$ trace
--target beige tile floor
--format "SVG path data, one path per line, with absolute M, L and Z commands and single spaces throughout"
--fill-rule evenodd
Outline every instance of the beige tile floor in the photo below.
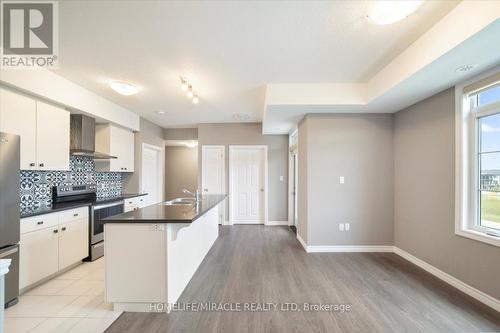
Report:
M 111 310 L 111 305 L 104 302 L 104 257 L 91 263 L 84 263 L 65 273 L 31 290 L 19 297 L 19 303 L 5 311 L 5 333 L 40 332 L 83 332 L 87 333 L 102 332 L 122 313 Z

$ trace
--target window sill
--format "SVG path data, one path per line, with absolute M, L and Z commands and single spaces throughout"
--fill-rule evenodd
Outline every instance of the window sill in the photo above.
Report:
M 496 246 L 500 247 L 500 237 L 491 236 L 483 232 L 481 232 L 469 229 L 464 229 L 460 230 L 456 230 L 455 233 L 456 234 L 460 236 L 468 238 L 485 243 Z

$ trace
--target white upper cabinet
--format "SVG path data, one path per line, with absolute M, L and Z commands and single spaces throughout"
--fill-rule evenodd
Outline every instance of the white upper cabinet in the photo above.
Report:
M 70 118 L 69 112 L 63 109 L 5 89 L 0 89 L 0 131 L 19 135 L 21 140 L 21 169 L 26 170 L 69 170 Z
M 95 167 L 97 171 L 126 172 L 134 172 L 134 134 L 132 131 L 113 125 L 105 124 L 96 126 L 96 151 L 102 153 L 117 157 L 116 159 L 104 160 L 96 160 Z
M 43 102 L 37 101 L 36 141 L 37 161 L 37 168 L 43 170 L 69 170 L 70 132 L 70 115 L 68 111 Z
M 36 100 L 10 91 L 5 89 L 0 89 L 0 132 L 15 134 L 20 136 L 21 156 L 21 169 L 35 169 L 36 163 Z

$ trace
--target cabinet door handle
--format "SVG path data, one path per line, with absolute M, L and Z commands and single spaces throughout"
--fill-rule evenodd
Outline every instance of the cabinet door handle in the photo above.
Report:
M 35 165 L 35 163 L 30 163 L 29 165 L 30 167 L 34 167 Z
M 65 231 L 66 229 L 66 227 L 62 227 L 62 231 Z
M 44 163 L 40 163 L 39 165 L 40 167 L 44 167 Z
M 125 170 L 127 170 L 126 166 L 124 169 Z
M 53 233 L 58 233 L 59 231 L 60 230 L 57 229 L 53 230 Z
M 75 217 L 80 216 L 78 215 L 80 214 L 76 213 L 72 215 Z
M 37 225 L 41 225 L 45 222 L 42 221 L 39 221 L 38 220 Z

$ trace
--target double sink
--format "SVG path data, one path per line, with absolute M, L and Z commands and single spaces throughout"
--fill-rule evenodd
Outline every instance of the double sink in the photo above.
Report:
M 185 198 L 177 198 L 172 200 L 166 201 L 161 203 L 161 205 L 173 206 L 192 205 L 198 202 L 195 198 L 191 197 L 187 197 Z

